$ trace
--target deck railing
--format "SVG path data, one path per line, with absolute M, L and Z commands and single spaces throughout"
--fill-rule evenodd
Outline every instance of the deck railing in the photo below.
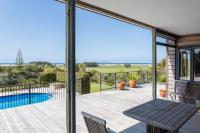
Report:
M 146 83 L 150 83 L 152 80 L 151 73 L 153 72 L 147 71 L 128 71 L 130 72 L 125 72 L 109 73 L 100 73 L 99 76 L 99 81 L 100 91 L 112 89 L 116 89 L 117 87 L 117 83 L 122 80 L 126 82 L 126 85 L 128 85 L 128 76 L 131 74 L 137 75 L 137 83 L 139 84 Z
M 152 81 L 152 71 L 147 71 L 147 70 L 145 71 L 142 70 L 138 71 L 134 71 L 124 72 L 108 73 L 99 73 L 99 81 L 100 91 L 108 90 L 111 89 L 115 89 L 117 88 L 117 84 L 118 82 L 123 80 L 124 81 L 125 81 L 127 87 L 128 85 L 128 79 L 129 81 L 128 76 L 131 74 L 133 74 L 137 76 L 137 84 L 151 83 Z M 166 72 L 164 71 L 157 71 L 157 82 L 165 82 L 166 80 Z
M 26 84 L 20 85 L 12 85 L 0 86 L 0 109 L 3 109 L 13 107 L 30 104 L 41 102 L 53 99 L 61 99 L 65 98 L 65 86 L 66 82 L 62 81 L 63 82 L 45 83 Z
M 53 98 L 63 98 L 65 93 L 64 94 L 65 88 L 65 86 L 66 82 L 64 81 L 58 81 L 60 82 L 46 83 L 38 83 L 30 84 L 14 85 L 10 85 L 0 86 L 0 97 L 5 96 L 15 95 L 19 94 L 30 93 L 45 93 L 52 94 Z

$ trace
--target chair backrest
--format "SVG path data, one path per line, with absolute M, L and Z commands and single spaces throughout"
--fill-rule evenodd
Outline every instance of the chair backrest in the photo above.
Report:
M 85 121 L 87 128 L 89 132 L 90 133 L 107 133 L 106 125 L 106 121 L 97 117 L 84 112 L 81 112 L 82 115 Z
M 176 80 L 175 81 L 175 85 L 174 90 L 176 93 L 180 93 L 185 94 L 186 92 L 188 81 Z

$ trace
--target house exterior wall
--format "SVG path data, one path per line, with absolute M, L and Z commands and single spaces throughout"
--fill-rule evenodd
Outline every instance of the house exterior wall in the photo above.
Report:
M 174 88 L 175 75 L 176 71 L 175 73 L 175 66 L 176 68 L 175 64 L 176 52 L 175 48 L 171 47 L 166 47 L 167 52 L 166 59 L 167 57 L 166 67 L 167 65 L 166 70 L 166 78 L 167 76 L 166 81 L 166 86 L 168 90 L 168 93 L 172 92 Z M 175 42 L 171 41 L 168 41 L 168 44 L 173 45 L 175 45 Z
M 196 46 L 200 46 L 200 34 L 195 34 L 197 35 L 192 35 L 180 37 L 177 41 L 177 47 L 191 47 L 195 45 Z M 192 103 L 195 104 L 195 100 L 198 94 L 199 92 L 200 94 L 200 82 L 195 82 L 189 81 L 186 92 L 187 96 L 186 94 L 186 99 L 188 103 Z
M 200 44 L 200 34 L 198 34 L 196 35 L 184 36 L 179 38 L 177 42 L 177 46 L 179 47 L 180 46 L 187 46 L 196 45 Z

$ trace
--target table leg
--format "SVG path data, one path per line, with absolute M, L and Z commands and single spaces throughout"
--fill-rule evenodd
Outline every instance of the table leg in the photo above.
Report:
M 146 125 L 146 133 L 153 133 L 153 126 L 150 125 Z
M 146 125 L 146 133 L 167 133 L 168 131 L 160 128 L 154 127 L 150 125 Z
M 168 131 L 160 128 L 154 127 L 154 133 L 167 133 Z

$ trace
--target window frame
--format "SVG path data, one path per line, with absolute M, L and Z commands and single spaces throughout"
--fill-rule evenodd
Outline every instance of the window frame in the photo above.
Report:
M 194 65 L 195 61 L 194 63 L 194 57 L 195 49 L 200 49 L 200 46 L 196 46 L 194 47 L 193 48 L 193 81 L 196 82 L 200 82 L 200 81 L 195 81 L 195 76 Z
M 192 64 L 191 61 L 191 54 L 192 56 L 191 48 L 187 48 L 185 47 L 183 48 L 179 48 L 178 51 L 178 66 L 179 70 L 178 68 L 179 72 L 178 78 L 179 80 L 183 80 L 185 79 L 181 79 L 181 53 L 180 55 L 181 51 L 182 50 L 186 50 L 190 51 L 190 55 L 189 58 L 190 62 L 189 66 L 190 66 L 189 70 L 190 74 L 189 72 L 190 76 L 189 74 L 189 79 L 186 80 L 185 78 L 186 81 L 191 81 L 192 78 L 191 77 L 192 70 L 190 69 L 192 68 L 191 65 Z
M 189 50 L 190 52 L 190 80 L 185 80 L 187 81 L 196 82 L 200 82 L 200 81 L 195 81 L 194 78 L 194 53 L 195 49 L 200 49 L 200 44 L 196 45 L 184 46 L 177 47 L 177 54 L 176 52 L 177 58 L 176 56 L 177 64 L 177 69 L 178 67 L 177 71 L 178 69 L 177 78 L 178 80 L 182 80 L 180 76 L 181 76 L 181 70 L 180 55 L 180 50 L 182 49 Z

